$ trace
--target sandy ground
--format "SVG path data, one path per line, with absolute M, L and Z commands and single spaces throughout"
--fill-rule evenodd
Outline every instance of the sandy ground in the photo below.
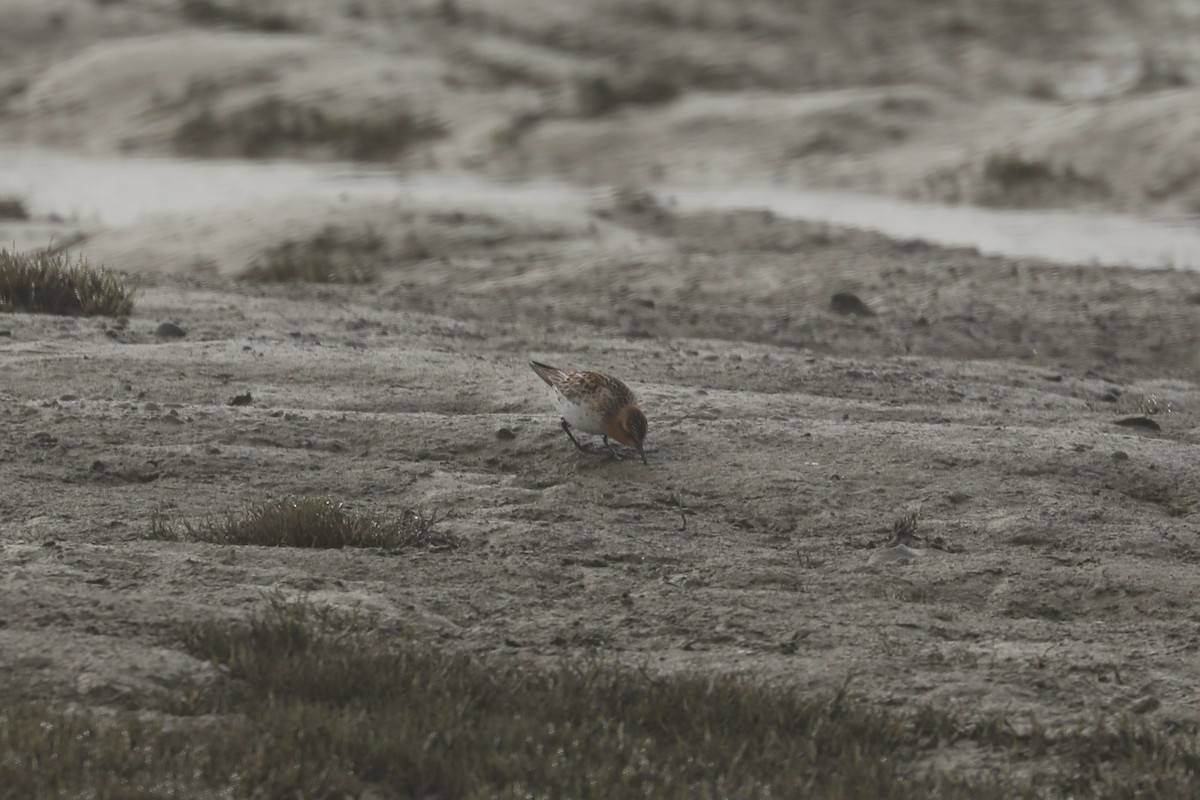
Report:
M 288 206 L 90 233 L 80 251 L 116 268 L 112 254 L 159 246 L 175 226 L 208 224 L 221 258 L 237 259 L 319 225 L 371 222 L 395 255 L 372 287 L 260 287 L 213 274 L 138 274 L 135 315 L 123 321 L 15 315 L 1 317 L 0 669 L 11 679 L 99 704 L 132 702 L 210 674 L 172 646 L 171 627 L 183 620 L 246 614 L 271 590 L 374 612 L 427 631 L 450 648 L 546 661 L 589 654 L 658 670 L 743 671 L 827 689 L 850 679 L 850 694 L 882 704 L 932 703 L 972 712 L 1030 712 L 1047 725 L 1076 723 L 1102 710 L 1200 721 L 1200 644 L 1194 598 L 1200 575 L 1195 466 L 1200 440 L 1200 278 L 1193 271 L 1100 269 L 1005 259 L 750 213 L 677 214 L 628 191 L 546 218 L 499 206 L 490 212 L 364 204 L 292 212 Z M 531 132 L 523 153 L 492 137 L 530 102 L 547 114 L 561 98 L 529 86 L 463 84 L 463 37 L 407 35 L 360 59 L 351 52 L 381 39 L 341 18 L 291 36 L 182 28 L 164 4 L 129 2 L 70 8 L 65 33 L 43 32 L 50 6 L 12 4 L 6 34 L 30 44 L 3 65 L 16 90 L 0 120 L 6 142 L 41 137 L 88 152 L 157 151 L 198 71 L 224 79 L 221 103 L 269 92 L 333 92 L 345 109 L 368 103 L 392 75 L 449 119 L 455 135 L 412 156 L 416 163 L 638 183 L 669 175 L 782 175 L 772 153 L 812 114 L 843 125 L 847 108 L 898 119 L 903 136 L 860 141 L 834 159 L 795 158 L 783 177 L 905 193 L 958 155 L 938 119 L 1003 136 L 999 120 L 1031 132 L 1050 104 L 1024 96 L 960 97 L 930 78 L 920 88 L 852 89 L 779 103 L 757 91 L 703 94 L 613 120 L 553 119 Z M 188 521 L 285 495 L 321 495 L 373 512 L 437 511 L 463 544 L 442 552 L 305 551 L 168 543 L 147 538 L 154 515 Z M 648 465 L 577 455 L 559 428 L 529 359 L 614 372 L 636 388 L 650 422 Z M 465 37 L 472 50 L 554 72 L 556 55 L 499 24 Z M 1114 109 L 1056 108 L 1053 147 Z M 1139 113 L 1158 113 L 1152 101 L 1194 116 L 1181 88 L 1127 101 Z M 836 314 L 829 301 L 839 291 L 855 292 L 872 316 Z M 917 537 L 896 542 L 892 524 L 918 511 Z M 165 51 L 178 54 L 147 88 L 138 82 Z M 154 335 L 165 320 L 188 331 L 179 341 Z M 1183 180 L 1163 202 L 1187 204 L 1191 184 Z M 1160 430 L 1113 424 L 1150 413 Z M 740 136 L 769 150 L 730 149 Z M 227 403 L 249 390 L 249 407 Z

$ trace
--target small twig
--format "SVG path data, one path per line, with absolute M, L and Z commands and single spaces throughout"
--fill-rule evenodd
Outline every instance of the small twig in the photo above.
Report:
M 842 705 L 846 697 L 849 686 L 856 674 L 852 671 L 847 671 L 845 678 L 832 699 L 829 706 L 828 713 L 830 718 L 835 717 L 841 710 Z
M 681 527 L 677 529 L 682 532 L 687 530 L 687 519 L 686 510 L 682 502 L 681 497 L 677 492 L 674 497 L 678 507 L 682 522 Z

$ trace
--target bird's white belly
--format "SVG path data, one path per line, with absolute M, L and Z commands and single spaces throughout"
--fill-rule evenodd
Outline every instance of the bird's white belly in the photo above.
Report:
M 602 435 L 606 433 L 602 416 L 591 411 L 584 406 L 573 403 L 556 391 L 552 393 L 556 409 L 571 427 L 592 435 Z

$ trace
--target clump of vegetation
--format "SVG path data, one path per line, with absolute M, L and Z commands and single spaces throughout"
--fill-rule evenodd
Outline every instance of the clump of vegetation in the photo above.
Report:
M 0 197 L 0 220 L 10 220 L 21 221 L 28 220 L 30 216 L 28 209 L 23 199 L 15 196 Z
M 438 515 L 409 509 L 394 517 L 360 513 L 327 499 L 305 498 L 288 498 L 252 506 L 242 511 L 228 513 L 223 519 L 177 525 L 159 516 L 151 520 L 151 538 L 179 541 L 193 541 L 242 546 L 292 547 L 325 549 L 366 548 L 405 549 L 423 547 L 452 547 L 458 543 L 454 536 L 437 530 Z
M 302 27 L 300 22 L 281 8 L 279 3 L 272 0 L 229 0 L 223 3 L 212 0 L 180 0 L 179 9 L 183 16 L 190 21 L 207 25 L 229 25 L 243 29 L 269 33 L 282 33 L 299 31 Z
M 1156 394 L 1144 394 L 1136 403 L 1137 412 L 1149 416 L 1172 413 L 1173 409 L 1170 401 L 1160 399 Z
M 604 116 L 626 105 L 655 105 L 668 103 L 676 99 L 683 91 L 683 83 L 677 71 L 666 65 L 650 65 L 644 69 L 620 76 L 596 75 L 578 78 L 575 83 L 576 106 L 579 114 L 585 117 Z
M 283 242 L 264 251 L 241 273 L 240 278 L 247 281 L 281 283 L 369 283 L 377 278 L 379 265 L 387 259 L 384 239 L 369 227 L 353 234 L 335 226 L 328 226 L 307 240 Z
M 41 251 L 21 252 L 0 249 L 0 312 L 24 312 L 82 316 L 105 315 L 114 317 L 128 315 L 133 307 L 133 292 L 122 284 L 114 274 L 102 268 L 92 268 L 81 256 L 74 262 L 66 253 Z
M 941 797 L 949 800 L 1065 796 L 1191 798 L 1200 757 L 1194 732 L 1174 732 L 1129 719 L 1103 720 L 1057 735 L 1001 717 L 972 722 L 941 709 L 881 710 L 850 700 L 844 691 L 815 695 L 733 674 L 656 675 L 590 662 L 543 669 L 441 652 L 407 632 L 389 635 L 378 619 L 273 597 L 265 609 L 238 623 L 214 621 L 180 627 L 180 644 L 190 655 L 213 663 L 218 678 L 207 688 L 186 690 L 165 716 L 132 709 L 104 713 L 25 698 L 5 703 L 0 720 L 0 785 L 18 797 L 158 796 L 168 789 L 176 796 L 287 797 L 384 795 L 402 797 L 765 797 L 880 798 Z M 982 754 L 999 767 L 948 775 L 927 765 L 939 748 L 953 746 Z
M 1065 204 L 1076 201 L 1101 199 L 1111 195 L 1111 188 L 1103 178 L 1081 175 L 1070 165 L 1060 168 L 1044 160 L 1026 158 L 1015 154 L 992 154 L 983 165 L 980 188 L 976 193 L 976 199 L 980 204 L 998 207 L 1045 207 Z
M 335 157 L 361 161 L 385 161 L 399 156 L 418 143 L 442 137 L 447 131 L 437 119 L 402 110 L 374 118 L 348 118 L 329 114 L 318 107 L 294 102 L 273 95 L 226 114 L 219 114 L 207 105 L 180 123 L 173 136 L 174 149 L 181 155 L 201 157 L 226 156 L 253 158 L 265 158 L 316 149 L 325 150 Z

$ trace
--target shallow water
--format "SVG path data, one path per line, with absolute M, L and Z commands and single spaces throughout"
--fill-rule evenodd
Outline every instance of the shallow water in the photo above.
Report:
M 1167 267 L 1200 270 L 1200 220 L 1167 221 L 1112 213 L 1051 210 L 1015 211 L 921 203 L 880 196 L 831 191 L 741 186 L 727 189 L 665 187 L 654 190 L 661 198 L 674 200 L 680 210 L 762 208 L 784 216 L 877 230 L 895 238 L 920 239 L 945 245 L 972 246 L 987 254 L 1040 258 L 1056 262 L 1110 266 Z
M 0 195 L 20 195 L 34 215 L 54 215 L 92 225 L 124 227 L 161 215 L 187 215 L 222 209 L 228 210 L 303 197 L 386 199 L 397 195 L 399 187 L 394 174 L 342 166 L 296 162 L 199 161 L 165 158 L 91 156 L 42 150 L 0 149 Z
M 594 190 L 551 181 L 504 183 L 465 174 L 418 173 L 409 175 L 352 165 L 293 162 L 198 161 L 168 158 L 92 156 L 37 149 L 0 149 L 0 196 L 20 195 L 36 216 L 55 215 L 102 227 L 126 227 L 162 215 L 185 216 L 220 210 L 250 209 L 285 200 L 309 199 L 333 202 L 355 200 L 433 203 L 477 208 L 514 207 L 543 218 L 581 219 L 594 196 Z M 1002 211 L 961 206 L 941 206 L 855 193 L 744 185 L 733 187 L 656 186 L 653 193 L 683 210 L 761 208 L 785 216 L 878 230 L 893 237 L 922 239 L 946 245 L 974 246 L 984 253 L 1034 257 L 1067 263 L 1200 269 L 1200 225 L 1193 221 L 1170 222 L 1125 215 L 1060 211 Z

